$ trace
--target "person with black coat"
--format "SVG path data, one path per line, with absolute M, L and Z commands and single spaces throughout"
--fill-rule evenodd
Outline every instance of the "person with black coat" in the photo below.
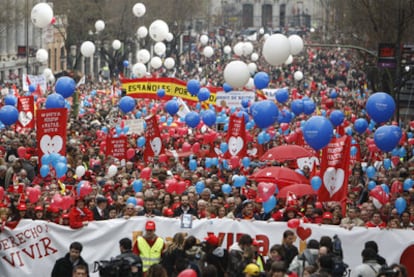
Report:
M 69 251 L 65 256 L 61 258 L 56 261 L 51 274 L 51 277 L 70 277 L 72 276 L 73 268 L 78 265 L 82 265 L 86 266 L 89 277 L 89 270 L 87 262 L 81 257 L 81 252 L 83 248 L 82 244 L 79 242 L 72 242 L 69 248 Z

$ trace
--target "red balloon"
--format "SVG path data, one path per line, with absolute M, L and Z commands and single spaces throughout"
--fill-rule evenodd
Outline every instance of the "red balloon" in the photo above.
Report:
M 133 148 L 129 148 L 126 152 L 126 156 L 128 160 L 132 159 L 135 155 L 135 149 Z
M 159 157 L 159 162 L 164 163 L 168 161 L 168 156 L 165 154 L 160 154 Z
M 36 203 L 38 201 L 41 194 L 41 191 L 37 188 L 29 187 L 26 189 L 30 203 Z
M 79 191 L 80 193 L 80 195 L 78 196 L 83 197 L 89 195 L 92 191 L 93 190 L 89 182 L 83 182 L 81 186 Z
M 1 185 L 0 187 L 0 201 L 2 201 L 4 197 L 4 189 Z
M 196 271 L 195 271 L 192 269 L 186 269 L 182 271 L 178 274 L 178 276 L 176 277 L 197 277 L 197 275 Z
M 289 124 L 287 123 L 281 123 L 280 126 L 283 131 L 285 131 L 289 128 Z
M 178 180 L 172 179 L 168 179 L 168 181 L 167 179 L 165 183 L 166 189 L 166 190 L 168 193 L 172 193 L 176 191 L 177 181 Z
M 298 227 L 299 227 L 300 223 L 300 220 L 296 218 L 292 219 L 291 219 L 287 222 L 287 226 L 290 228 L 294 229 Z
M 71 208 L 75 203 L 74 198 L 71 196 L 64 196 L 63 195 L 62 200 L 61 206 L 62 210 L 67 210 Z
M 63 200 L 61 195 L 58 193 L 56 193 L 52 198 L 52 200 L 50 204 L 51 207 L 58 208 L 60 209 L 61 205 Z
M 191 150 L 191 146 L 188 142 L 184 142 L 182 145 L 182 151 L 185 152 L 189 151 Z
M 179 181 L 175 187 L 175 192 L 178 194 L 182 194 L 187 188 L 187 186 L 185 182 L 184 181 L 180 181 L 180 183 Z
M 151 168 L 147 167 L 143 169 L 142 170 L 140 176 L 142 178 L 146 180 L 149 180 L 151 176 L 152 171 Z
M 258 194 L 261 199 L 262 197 L 263 202 L 264 202 L 268 201 L 271 196 L 275 193 L 276 189 L 276 184 L 272 183 L 260 182 L 258 185 Z
M 201 143 L 197 142 L 193 144 L 192 149 L 193 153 L 198 153 L 200 150 L 200 144 Z
M 233 156 L 232 158 L 231 156 L 229 163 L 231 167 L 232 168 L 234 169 L 240 167 L 240 158 L 237 156 Z
M 136 198 L 137 202 L 137 206 L 145 207 L 144 206 L 144 200 L 141 198 Z

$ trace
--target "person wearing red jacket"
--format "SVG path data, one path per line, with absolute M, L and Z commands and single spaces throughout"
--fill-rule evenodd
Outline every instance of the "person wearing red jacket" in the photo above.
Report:
M 83 198 L 79 197 L 76 200 L 75 206 L 70 210 L 69 215 L 69 224 L 71 228 L 77 229 L 82 227 L 87 226 L 87 225 L 89 221 L 93 221 L 93 213 L 85 206 L 85 202 Z

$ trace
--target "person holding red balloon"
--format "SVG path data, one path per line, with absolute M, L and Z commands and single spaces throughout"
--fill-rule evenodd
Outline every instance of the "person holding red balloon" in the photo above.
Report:
M 75 206 L 70 210 L 69 215 L 69 219 L 70 227 L 74 229 L 78 229 L 88 225 L 89 221 L 93 221 L 93 214 L 85 205 L 85 201 L 83 197 L 78 196 L 75 201 Z

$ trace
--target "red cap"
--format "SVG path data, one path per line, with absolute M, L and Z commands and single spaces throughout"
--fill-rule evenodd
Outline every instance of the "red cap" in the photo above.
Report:
M 34 210 L 35 210 L 35 212 L 39 211 L 43 211 L 43 207 L 41 206 L 36 206 Z
M 204 239 L 207 243 L 213 246 L 218 246 L 219 244 L 219 238 L 213 234 L 208 235 L 205 239 Z
M 146 222 L 145 226 L 145 230 L 155 230 L 156 228 L 156 226 L 154 221 L 149 220 L 149 221 Z
M 65 213 L 66 214 L 62 214 L 62 219 L 69 219 L 69 214 Z
M 324 212 L 322 216 L 323 219 L 333 219 L 333 214 L 330 212 Z
M 172 209 L 170 208 L 166 208 L 168 209 L 165 209 L 163 213 L 164 215 L 165 216 L 170 217 L 174 215 L 174 213 Z
M 27 209 L 27 208 L 25 204 L 19 204 L 17 208 L 19 211 L 26 211 Z

